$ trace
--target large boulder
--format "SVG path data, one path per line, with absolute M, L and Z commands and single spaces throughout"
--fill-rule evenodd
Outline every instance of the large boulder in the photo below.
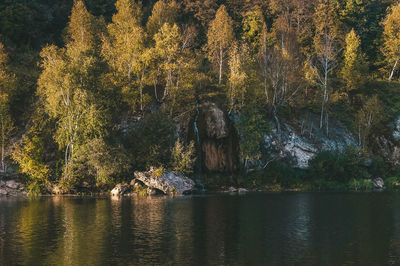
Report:
M 201 149 L 201 157 L 200 159 L 203 169 L 212 172 L 234 172 L 238 169 L 239 155 L 238 136 L 233 124 L 227 114 L 214 103 L 205 103 L 200 106 L 198 116 L 193 124 L 197 124 L 195 128 L 189 132 L 193 132 L 197 131 L 198 136 L 193 136 L 193 139 L 199 140 Z
M 140 172 L 136 171 L 134 174 L 136 179 L 140 181 L 145 185 L 150 188 L 159 190 L 166 194 L 174 193 L 180 195 L 190 192 L 195 189 L 195 182 L 189 178 L 186 177 L 176 172 L 172 172 L 164 173 L 160 176 L 157 176 L 156 172 L 152 169 L 147 172 Z

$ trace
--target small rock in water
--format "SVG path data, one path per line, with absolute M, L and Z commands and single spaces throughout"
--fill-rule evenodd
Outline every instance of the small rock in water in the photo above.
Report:
M 130 186 L 127 184 L 118 184 L 112 189 L 111 194 L 114 196 L 122 195 L 129 190 Z
M 248 190 L 244 188 L 239 188 L 238 191 L 238 193 L 244 193 L 248 192 Z
M 234 193 L 238 191 L 236 188 L 231 186 L 232 187 L 229 187 L 228 191 L 232 193 Z
M 7 195 L 8 193 L 9 192 L 5 189 L 0 189 L 0 195 Z
M 384 187 L 384 183 L 383 179 L 379 177 L 380 178 L 377 178 L 373 179 L 373 184 L 375 189 L 383 189 Z

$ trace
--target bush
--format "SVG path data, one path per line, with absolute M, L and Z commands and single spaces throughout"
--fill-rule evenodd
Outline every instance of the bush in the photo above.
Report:
M 388 178 L 384 180 L 385 186 L 386 188 L 391 189 L 393 190 L 398 189 L 400 188 L 400 178 L 398 177 L 391 177 L 389 178 Z
M 79 182 L 79 179 L 86 178 L 89 183 L 93 183 L 98 186 L 109 185 L 117 178 L 126 174 L 131 167 L 129 158 L 123 148 L 110 145 L 100 138 L 90 141 L 78 149 L 73 159 L 74 161 L 74 169 L 73 173 L 75 181 L 73 182 Z
M 194 143 L 192 140 L 186 147 L 179 139 L 175 142 L 175 145 L 172 149 L 172 164 L 173 170 L 179 172 L 183 174 L 188 174 L 193 173 L 193 169 L 196 158 L 195 157 L 195 152 Z
M 292 169 L 289 165 L 284 162 L 281 162 L 277 161 L 272 163 L 271 163 L 267 169 L 265 169 L 265 173 L 263 176 L 262 184 L 279 184 L 283 187 L 285 188 L 289 188 L 296 185 L 301 181 L 302 173 L 300 170 Z
M 174 142 L 174 134 L 175 126 L 165 113 L 160 112 L 155 114 L 151 114 L 147 116 L 139 122 L 129 131 L 125 142 L 126 144 L 127 150 L 131 156 L 136 169 L 144 171 L 151 166 L 159 166 L 163 164 L 167 164 L 170 160 L 171 153 L 170 152 Z
M 367 175 L 366 169 L 364 165 L 365 159 L 364 155 L 359 150 L 351 148 L 347 148 L 343 153 L 334 152 L 330 151 L 323 151 L 318 154 L 310 161 L 309 166 L 309 170 L 310 176 L 312 180 L 323 180 L 334 181 L 338 182 L 345 183 L 349 182 L 352 178 L 362 178 Z
M 354 178 L 349 181 L 348 186 L 350 190 L 359 191 L 368 191 L 373 189 L 373 183 L 371 179 L 354 179 Z

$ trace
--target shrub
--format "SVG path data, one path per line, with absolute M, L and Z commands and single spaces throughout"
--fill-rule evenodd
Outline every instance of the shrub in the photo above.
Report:
M 343 183 L 347 183 L 353 178 L 363 178 L 367 174 L 366 169 L 364 165 L 365 158 L 361 151 L 352 148 L 348 148 L 342 153 L 335 152 L 329 151 L 323 151 L 318 154 L 310 161 L 309 166 L 309 170 L 310 176 L 312 180 L 317 180 L 319 179 L 324 180 L 335 181 Z
M 74 169 L 73 174 L 76 180 L 75 182 L 79 181 L 78 178 L 88 178 L 89 183 L 94 183 L 99 186 L 111 184 L 115 178 L 119 177 L 127 173 L 130 168 L 130 163 L 129 158 L 123 148 L 119 147 L 115 147 L 106 143 L 103 139 L 99 138 L 100 139 L 93 139 L 81 147 L 77 150 L 74 159 Z
M 174 142 L 174 133 L 175 127 L 169 117 L 163 113 L 160 112 L 155 114 L 151 114 L 147 116 L 135 125 L 128 133 L 125 141 L 127 150 L 131 156 L 136 169 L 141 170 L 145 170 L 152 166 L 158 166 L 161 164 L 170 162 L 170 152 Z
M 350 190 L 359 191 L 367 191 L 372 190 L 373 186 L 373 183 L 371 179 L 356 179 L 354 178 L 349 181 L 348 186 Z
M 385 179 L 384 184 L 385 182 L 385 187 L 389 189 L 399 189 L 400 187 L 400 178 L 396 177 L 392 177 Z
M 193 169 L 196 158 L 195 157 L 195 150 L 194 143 L 192 140 L 186 147 L 179 139 L 175 142 L 175 146 L 172 149 L 172 164 L 173 170 L 179 172 L 183 174 L 186 174 L 193 173 Z
M 284 162 L 280 162 L 278 161 L 270 164 L 270 166 L 265 170 L 265 174 L 263 178 L 263 182 L 264 184 L 271 183 L 276 184 L 276 183 L 280 184 L 283 188 L 288 188 L 299 183 L 300 180 L 302 175 L 302 171 L 294 169 Z

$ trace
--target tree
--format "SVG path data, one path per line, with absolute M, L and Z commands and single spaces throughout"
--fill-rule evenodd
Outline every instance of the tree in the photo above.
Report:
M 10 95 L 14 87 L 15 77 L 9 73 L 7 64 L 8 58 L 4 47 L 2 43 L 0 43 L 0 130 L 1 152 L 1 169 L 4 173 L 6 171 L 5 166 L 5 146 L 7 145 L 9 136 L 13 127 L 13 125 L 10 113 Z
M 185 11 L 190 13 L 193 14 L 194 18 L 198 20 L 204 28 L 206 28 L 211 20 L 215 17 L 216 12 L 218 8 L 217 0 L 185 0 Z
M 114 82 L 112 83 L 121 88 L 122 92 L 123 100 L 128 103 L 132 110 L 135 110 L 138 102 L 137 98 L 140 98 L 140 110 L 143 111 L 144 104 L 143 89 L 143 83 L 145 72 L 145 64 L 143 56 L 145 52 L 145 34 L 140 24 L 141 18 L 140 6 L 136 4 L 134 0 L 118 0 L 116 3 L 117 12 L 112 19 L 112 23 L 108 25 L 108 35 L 103 38 L 102 53 L 111 69 L 112 73 L 110 77 Z
M 263 43 L 262 42 L 263 28 L 265 23 L 263 15 L 261 8 L 260 9 L 257 5 L 253 10 L 248 11 L 244 16 L 243 21 L 243 29 L 242 38 L 250 45 L 253 50 L 253 51 L 257 51 L 259 46 Z
M 159 0 L 153 7 L 152 13 L 147 22 L 146 26 L 147 32 L 150 36 L 154 36 L 161 28 L 166 22 L 172 25 L 177 22 L 180 12 L 180 5 L 175 0 L 169 1 L 163 0 Z
M 63 180 L 67 186 L 74 181 L 72 174 L 74 153 L 76 146 L 82 145 L 89 139 L 104 136 L 107 119 L 107 115 L 101 110 L 97 104 L 97 98 L 96 90 L 99 86 L 97 77 L 98 61 L 96 57 L 96 47 L 99 42 L 95 32 L 96 26 L 96 22 L 94 17 L 88 13 L 82 1 L 76 1 L 73 8 L 68 26 L 66 48 L 59 48 L 53 45 L 45 47 L 41 52 L 42 63 L 41 65 L 43 70 L 38 81 L 38 93 L 43 101 L 46 111 L 52 119 L 57 120 L 57 128 L 54 136 L 61 149 L 64 149 L 64 159 L 65 163 L 64 167 Z
M 229 49 L 231 45 L 234 40 L 233 25 L 233 21 L 229 16 L 224 5 L 221 5 L 217 12 L 214 20 L 210 22 L 210 24 L 207 35 L 207 51 L 209 60 L 216 66 L 218 67 L 218 83 L 221 84 L 222 80 L 222 76 L 225 62 L 229 55 Z
M 187 145 L 183 144 L 179 138 L 178 140 L 176 140 L 175 144 L 171 151 L 172 159 L 172 165 L 173 171 L 175 171 L 179 172 L 183 174 L 188 174 L 193 173 L 193 169 L 195 161 L 196 161 L 195 154 L 195 149 L 194 142 L 192 141 Z
M 369 98 L 361 109 L 357 113 L 355 122 L 356 122 L 358 129 L 359 141 L 359 145 L 365 149 L 367 146 L 367 140 L 371 133 L 371 129 L 379 124 L 383 118 L 383 110 L 381 104 L 377 95 L 372 96 L 374 97 Z
M 229 91 L 228 93 L 230 110 L 238 111 L 243 105 L 246 91 L 246 82 L 247 76 L 243 69 L 243 60 L 241 54 L 247 52 L 243 49 L 240 49 L 237 44 L 234 44 L 231 50 L 228 64 L 229 64 L 230 73 L 229 76 Z
M 254 104 L 244 109 L 236 126 L 240 135 L 240 149 L 242 156 L 245 160 L 245 168 L 247 168 L 247 164 L 248 162 L 256 159 L 260 159 L 261 155 L 260 145 L 262 142 L 264 136 L 270 129 L 267 119 L 260 109 L 256 107 L 258 105 Z
M 386 57 L 388 62 L 394 66 L 391 69 L 389 77 L 389 81 L 391 81 L 396 70 L 400 57 L 400 2 L 390 8 L 386 17 L 383 22 L 384 30 L 383 34 L 384 40 L 383 52 Z
M 332 71 L 337 67 L 337 59 L 341 50 L 339 44 L 339 29 L 337 13 L 337 8 L 333 0 L 320 0 L 315 12 L 314 21 L 315 30 L 314 45 L 315 53 L 311 56 L 310 61 L 312 73 L 311 74 L 313 79 L 322 87 L 323 93 L 321 107 L 320 124 L 320 128 L 322 128 L 324 119 L 325 118 L 326 131 L 328 134 L 328 124 L 329 118 L 328 116 L 327 105 L 329 101 L 329 86 L 328 82 Z
M 170 114 L 172 115 L 174 106 L 177 104 L 179 94 L 180 94 L 185 90 L 191 90 L 193 85 L 193 79 L 190 78 L 193 74 L 196 63 L 194 62 L 195 58 L 189 47 L 190 48 L 193 42 L 194 34 L 191 28 L 186 28 L 183 34 L 176 24 L 171 25 L 167 23 L 165 23 L 158 33 L 154 36 L 155 46 L 151 51 L 151 53 L 155 58 L 152 59 L 156 61 L 160 71 L 160 75 L 164 78 L 165 87 L 162 101 L 166 102 L 170 108 Z
M 345 80 L 347 89 L 349 91 L 362 87 L 365 81 L 365 76 L 368 70 L 368 66 L 364 56 L 361 50 L 361 42 L 359 36 L 352 29 L 351 32 L 347 34 L 346 39 L 346 49 L 344 53 L 344 64 L 341 72 L 344 80 Z

